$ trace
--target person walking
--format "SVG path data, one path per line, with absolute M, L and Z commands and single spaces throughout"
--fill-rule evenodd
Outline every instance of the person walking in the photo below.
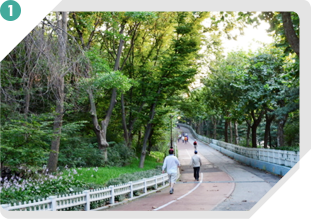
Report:
M 184 143 L 187 143 L 188 139 L 188 137 L 186 135 L 184 138 Z
M 182 135 L 182 141 L 184 144 L 185 139 L 184 135 L 183 137 Z
M 200 166 L 202 165 L 201 159 L 200 158 L 197 153 L 199 153 L 195 150 L 191 160 L 192 160 L 192 164 L 194 171 L 194 177 L 196 181 L 199 181 Z
M 194 150 L 197 150 L 197 143 L 195 138 L 193 143 L 194 147 Z
M 175 156 L 174 155 L 174 150 L 172 149 L 169 150 L 169 154 L 164 160 L 164 162 L 162 168 L 162 173 L 164 173 L 165 168 L 169 177 L 170 189 L 170 194 L 173 194 L 174 190 L 174 184 L 176 183 L 177 177 L 178 171 L 177 173 L 179 166 L 180 168 L 180 163 L 177 157 Z

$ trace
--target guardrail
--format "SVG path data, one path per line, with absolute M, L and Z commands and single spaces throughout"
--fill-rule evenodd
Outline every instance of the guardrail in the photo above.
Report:
M 213 144 L 233 152 L 250 158 L 267 162 L 277 164 L 283 166 L 289 167 L 293 167 L 299 160 L 300 156 L 300 152 L 281 150 L 272 149 L 258 148 L 249 148 L 232 144 L 217 140 L 208 138 L 204 136 L 199 135 L 193 130 L 191 126 L 185 124 L 179 123 L 179 125 L 189 129 L 194 137 L 199 140 L 208 143 Z
M 32 201 L 22 203 L 14 204 L 13 206 L 9 204 L 2 204 L 1 207 L 6 210 L 11 211 L 56 211 L 67 210 L 72 207 L 82 207 L 86 211 L 94 211 L 106 208 L 116 204 L 115 201 L 115 196 L 126 195 L 129 197 L 127 200 L 131 200 L 154 192 L 167 186 L 168 176 L 167 174 L 162 174 L 153 177 L 132 182 L 125 184 L 115 186 L 111 186 L 107 188 L 98 189 L 92 190 L 86 190 L 82 192 L 68 195 L 64 195 L 59 197 L 55 196 L 51 196 L 46 199 L 30 202 Z M 102 207 L 90 210 L 90 204 L 98 201 L 108 202 L 108 204 Z M 143 193 L 135 197 L 134 194 L 135 191 L 142 191 Z M 148 188 L 153 190 L 148 192 Z

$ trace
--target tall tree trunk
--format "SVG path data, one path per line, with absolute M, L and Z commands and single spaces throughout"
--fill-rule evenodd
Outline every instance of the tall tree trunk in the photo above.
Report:
M 99 124 L 97 117 L 97 115 L 95 103 L 93 95 L 91 88 L 89 90 L 88 88 L 89 99 L 91 107 L 91 115 L 93 119 L 93 124 L 95 133 L 97 137 L 98 146 L 102 153 L 104 158 L 104 160 L 105 164 L 108 160 L 107 149 L 109 146 L 106 136 L 107 136 L 107 128 L 109 124 L 112 113 L 113 110 L 116 103 L 117 91 L 116 87 L 112 89 L 110 104 L 104 120 L 101 121 L 101 127 Z M 124 40 L 120 38 L 119 46 L 117 52 L 117 56 L 115 61 L 114 70 L 115 71 L 119 70 L 120 60 L 124 44 Z M 123 25 L 121 29 L 120 33 L 122 36 L 124 29 L 125 25 Z
M 253 123 L 251 127 L 252 131 L 252 146 L 253 148 L 257 148 L 257 128 L 259 125 L 261 121 L 263 113 L 263 111 L 261 111 L 258 117 L 259 118 L 256 118 L 254 110 L 253 112 L 252 110 L 251 115 L 253 119 Z
M 228 142 L 228 120 L 225 120 L 225 124 L 224 133 L 225 142 L 229 143 Z
M 266 123 L 265 128 L 264 143 L 264 148 L 267 148 L 270 134 L 270 130 L 271 124 L 274 118 L 274 116 L 270 116 L 270 118 L 267 111 L 266 113 Z
M 282 16 L 283 24 L 284 29 L 286 38 L 288 42 L 291 46 L 293 50 L 297 55 L 299 58 L 299 39 L 296 34 L 295 32 L 291 18 L 291 12 L 281 12 Z
M 47 167 L 50 173 L 51 172 L 55 172 L 57 168 L 60 141 L 62 128 L 62 122 L 64 110 L 64 78 L 58 78 L 59 83 L 58 88 L 59 93 L 60 93 L 57 101 L 56 102 L 56 106 L 54 122 L 53 129 L 53 136 L 51 144 L 51 149 L 50 153 Z
M 156 110 L 156 104 L 157 100 L 155 100 L 155 101 L 152 105 L 150 111 L 149 117 L 149 121 L 146 128 L 144 137 L 143 141 L 143 145 L 141 155 L 139 166 L 139 168 L 143 168 L 144 167 L 144 163 L 146 154 L 147 142 L 149 138 L 149 136 L 151 132 L 153 119 L 155 115 Z M 159 95 L 161 92 L 161 88 L 159 88 L 157 94 Z
M 251 137 L 252 135 L 252 146 L 253 148 L 257 148 L 257 125 L 253 124 L 251 127 L 252 133 Z
M 55 172 L 57 168 L 60 141 L 62 128 L 62 122 L 64 110 L 64 100 L 65 96 L 64 89 L 64 81 L 65 71 L 62 72 L 61 69 L 63 69 L 67 62 L 66 58 L 67 38 L 67 12 L 62 12 L 62 20 L 59 19 L 59 14 L 57 11 L 57 23 L 58 29 L 57 29 L 59 53 L 59 66 L 60 64 L 59 72 L 53 72 L 53 76 L 52 83 L 55 90 L 56 104 L 55 116 L 54 120 L 53 131 L 54 136 L 52 137 L 51 148 L 47 167 L 50 172 Z M 56 70 L 51 70 L 54 71 Z
M 30 101 L 31 97 L 30 95 L 30 91 L 32 87 L 33 75 L 32 70 L 30 65 L 32 64 L 31 59 L 31 55 L 32 51 L 31 47 L 31 37 L 29 33 L 25 38 L 24 40 L 25 46 L 25 52 L 26 62 L 25 64 L 23 77 L 24 83 L 23 87 L 25 94 L 24 114 L 24 116 L 26 120 L 29 112 Z
M 124 95 L 122 93 L 121 98 L 121 103 L 122 119 L 122 125 L 124 132 L 124 139 L 127 146 L 128 147 L 130 147 L 129 140 L 129 136 L 126 120 L 126 116 L 124 99 Z
M 117 92 L 117 88 L 113 88 L 112 91 L 111 95 L 110 104 L 106 115 L 104 120 L 101 123 L 101 144 L 99 147 L 102 152 L 103 152 L 104 156 L 104 161 L 106 162 L 108 161 L 107 152 L 107 148 L 109 147 L 109 143 L 108 145 L 106 135 L 107 133 L 107 128 L 109 124 L 112 113 L 113 110 L 116 103 Z M 123 48 L 125 41 L 121 38 L 120 40 L 114 67 L 114 71 L 120 70 L 119 69 L 121 56 Z M 125 25 L 126 24 L 122 24 L 121 26 L 121 30 L 119 34 L 122 35 L 124 31 Z
M 150 153 L 152 146 L 152 136 L 154 132 L 154 128 L 152 126 L 151 131 L 151 132 L 149 136 L 148 143 L 147 153 L 150 154 Z
M 230 135 L 230 143 L 233 143 L 233 134 L 232 127 L 232 123 L 233 122 L 229 121 L 229 125 Z
M 251 126 L 249 121 L 245 121 L 247 122 L 247 127 L 246 142 L 246 146 L 249 147 L 250 134 Z
M 142 144 L 141 142 L 142 138 L 142 134 L 140 129 L 139 128 L 138 135 L 137 144 L 138 146 Z
M 239 143 L 239 139 L 238 128 L 238 124 L 236 120 L 234 123 L 235 136 L 234 140 L 235 138 L 234 144 L 238 145 Z

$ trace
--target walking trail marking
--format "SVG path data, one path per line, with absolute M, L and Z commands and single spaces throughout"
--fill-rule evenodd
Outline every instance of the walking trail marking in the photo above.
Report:
M 155 209 L 153 210 L 155 211 L 159 210 L 175 202 L 176 201 L 177 201 L 183 198 L 191 193 L 195 190 L 201 185 L 202 181 L 202 179 L 199 184 L 194 188 L 184 195 L 178 198 L 177 199 L 170 202 Z M 201 178 L 203 178 L 203 173 L 201 173 Z

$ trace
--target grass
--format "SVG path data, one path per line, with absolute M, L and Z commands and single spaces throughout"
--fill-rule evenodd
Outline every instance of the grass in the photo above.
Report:
M 75 180 L 78 180 L 84 183 L 100 185 L 105 186 L 105 185 L 108 181 L 112 179 L 117 178 L 122 174 L 128 173 L 132 173 L 144 171 L 152 169 L 154 169 L 158 166 L 163 164 L 158 162 L 157 163 L 157 159 L 153 157 L 147 156 L 144 163 L 144 168 L 139 168 L 139 159 L 135 159 L 130 165 L 122 167 L 100 167 L 80 168 L 76 168 L 68 169 L 62 173 L 66 176 L 73 176 Z

